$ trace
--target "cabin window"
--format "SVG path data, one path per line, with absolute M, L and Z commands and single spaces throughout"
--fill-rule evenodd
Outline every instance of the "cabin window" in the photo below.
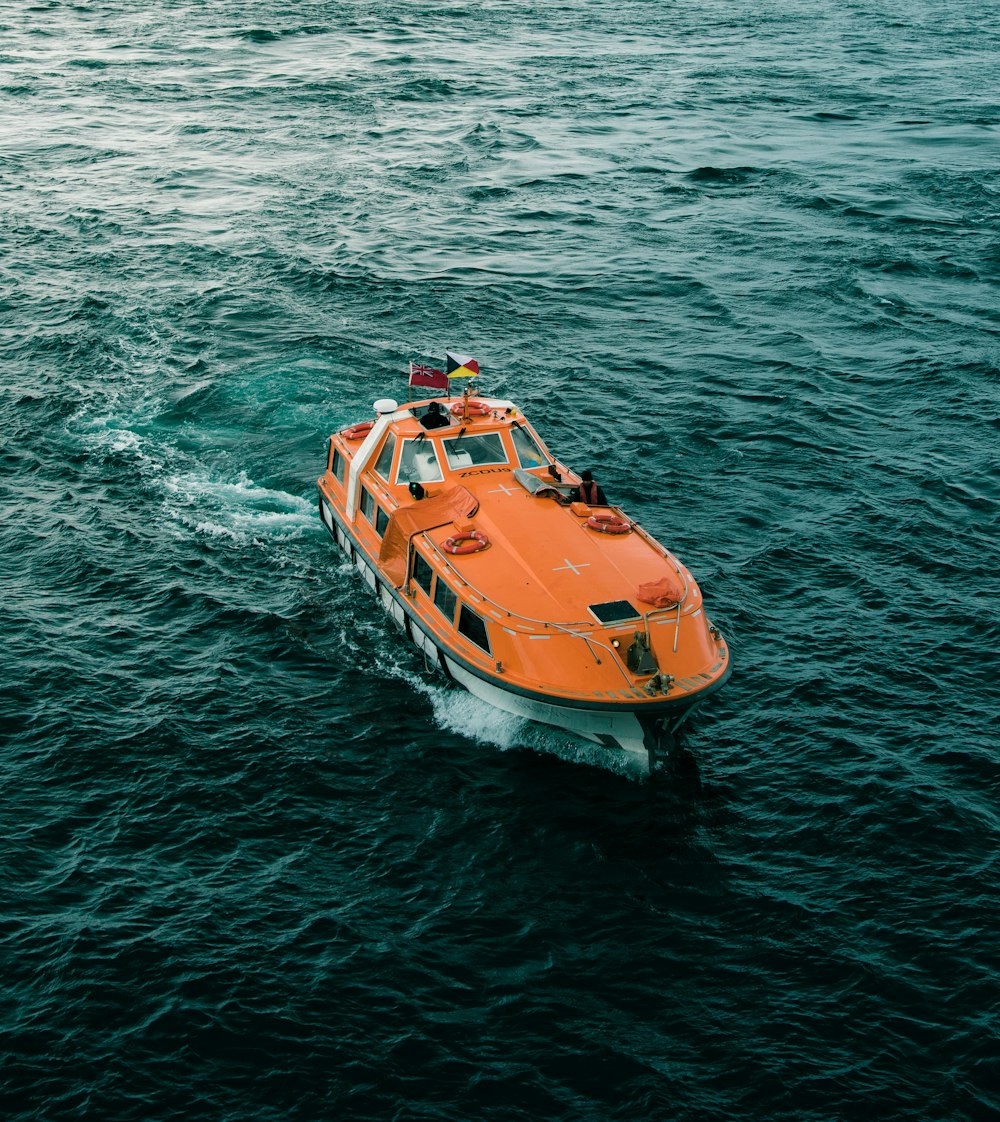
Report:
M 453 623 L 457 601 L 456 594 L 441 577 L 438 577 L 435 588 L 434 603 L 446 618 Z
M 387 482 L 389 482 L 391 468 L 396 442 L 396 437 L 394 432 L 390 431 L 374 465 L 374 471 Z
M 460 609 L 458 625 L 458 632 L 489 654 L 491 650 L 485 622 L 480 616 L 470 609 L 467 605 L 463 604 Z
M 402 484 L 413 482 L 442 482 L 443 474 L 434 442 L 426 438 L 404 439 L 395 481 Z
M 337 480 L 342 483 L 344 482 L 345 470 L 345 461 L 340 449 L 334 448 L 333 452 L 331 470 Z
M 527 430 L 519 426 L 513 426 L 510 431 L 514 445 L 521 467 L 528 469 L 544 466 L 548 461 L 533 437 Z
M 466 435 L 444 440 L 443 444 L 449 468 L 455 470 L 486 464 L 507 463 L 508 458 L 504 450 L 501 438 L 498 433 L 486 433 Z
M 383 536 L 389 524 L 389 516 L 386 512 L 375 500 L 371 492 L 363 486 L 361 490 L 360 507 L 362 512 L 369 522 L 373 524 L 379 536 Z
M 412 573 L 414 580 L 425 593 L 430 596 L 431 587 L 433 576 L 433 570 L 428 562 L 421 554 L 414 552 L 413 568 Z

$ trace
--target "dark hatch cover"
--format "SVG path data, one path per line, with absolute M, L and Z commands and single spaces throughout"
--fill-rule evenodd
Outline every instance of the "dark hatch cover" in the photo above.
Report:
M 591 605 L 589 607 L 590 612 L 601 622 L 606 624 L 625 621 L 640 618 L 641 614 L 629 601 L 619 600 Z

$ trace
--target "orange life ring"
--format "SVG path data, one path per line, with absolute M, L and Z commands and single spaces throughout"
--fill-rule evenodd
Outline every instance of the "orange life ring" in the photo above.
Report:
M 445 540 L 443 546 L 446 552 L 457 555 L 466 555 L 475 553 L 485 549 L 491 544 L 488 537 L 477 529 L 464 533 L 459 533 Z
M 360 423 L 350 427 L 342 432 L 345 438 L 352 441 L 360 439 L 368 434 L 373 427 L 374 422 L 369 421 Z
M 492 410 L 485 402 L 473 399 L 469 399 L 467 403 L 469 416 L 480 417 L 488 416 Z M 462 415 L 466 403 L 463 401 L 454 402 L 450 407 L 451 413 L 456 416 Z
M 609 513 L 594 513 L 587 519 L 585 525 L 591 529 L 599 532 L 611 534 L 625 534 L 631 532 L 632 527 L 629 522 Z

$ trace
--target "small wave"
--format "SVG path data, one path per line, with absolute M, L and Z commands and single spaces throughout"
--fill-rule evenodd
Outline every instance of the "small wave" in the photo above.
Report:
M 245 472 L 240 472 L 235 481 L 226 481 L 195 473 L 186 473 L 169 476 L 162 481 L 162 488 L 166 494 L 168 511 L 175 520 L 201 535 L 241 541 L 298 537 L 317 528 L 314 506 L 301 497 L 255 484 Z
M 514 191 L 508 187 L 487 185 L 478 185 L 466 189 L 465 193 L 467 198 L 473 201 L 484 201 L 501 200 L 509 197 L 513 195 Z
M 703 166 L 690 171 L 686 177 L 690 182 L 707 183 L 723 185 L 740 185 L 745 184 L 766 173 L 761 169 L 748 166 L 743 166 L 727 168 L 720 168 L 712 166 Z
M 253 42 L 260 43 L 265 43 L 277 41 L 281 39 L 283 33 L 261 28 L 249 29 L 238 33 L 237 37 Z
M 307 25 L 302 27 L 277 30 L 265 28 L 250 28 L 236 33 L 236 37 L 250 42 L 261 43 L 270 43 L 279 41 L 285 38 L 300 35 L 319 35 L 328 33 L 330 28 L 314 25 Z
M 422 78 L 404 83 L 394 95 L 397 101 L 408 101 L 449 98 L 455 95 L 455 89 L 452 83 L 440 78 Z
M 808 115 L 808 119 L 819 121 L 830 121 L 853 122 L 859 120 L 858 116 L 852 113 L 847 112 L 825 111 L 817 111 Z
M 258 484 L 241 468 L 230 479 L 214 474 L 210 468 L 186 456 L 168 443 L 159 442 L 132 429 L 111 427 L 99 429 L 92 433 L 89 441 L 110 461 L 125 462 L 138 477 L 138 490 L 163 497 L 166 519 L 198 535 L 247 542 L 266 540 L 291 540 L 317 529 L 314 505 L 301 496 Z
M 503 751 L 526 750 L 555 756 L 567 762 L 600 767 L 627 778 L 640 779 L 643 773 L 640 764 L 627 753 L 614 751 L 577 737 L 567 731 L 543 725 L 499 709 L 465 690 L 436 684 L 402 668 L 396 668 L 395 675 L 406 681 L 431 703 L 435 723 L 442 729 L 465 737 L 485 746 L 497 748 Z

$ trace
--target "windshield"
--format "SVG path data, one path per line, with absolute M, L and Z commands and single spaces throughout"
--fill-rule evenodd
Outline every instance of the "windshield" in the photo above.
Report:
M 500 435 L 496 433 L 468 435 L 443 441 L 448 467 L 453 470 L 486 464 L 507 463 L 507 456 L 504 451 Z
M 439 482 L 443 480 L 443 474 L 434 444 L 431 440 L 424 438 L 404 439 L 396 476 L 396 483 L 425 482 Z
M 530 433 L 518 425 L 510 430 L 514 445 L 520 464 L 524 468 L 534 468 L 543 466 L 548 462 Z

